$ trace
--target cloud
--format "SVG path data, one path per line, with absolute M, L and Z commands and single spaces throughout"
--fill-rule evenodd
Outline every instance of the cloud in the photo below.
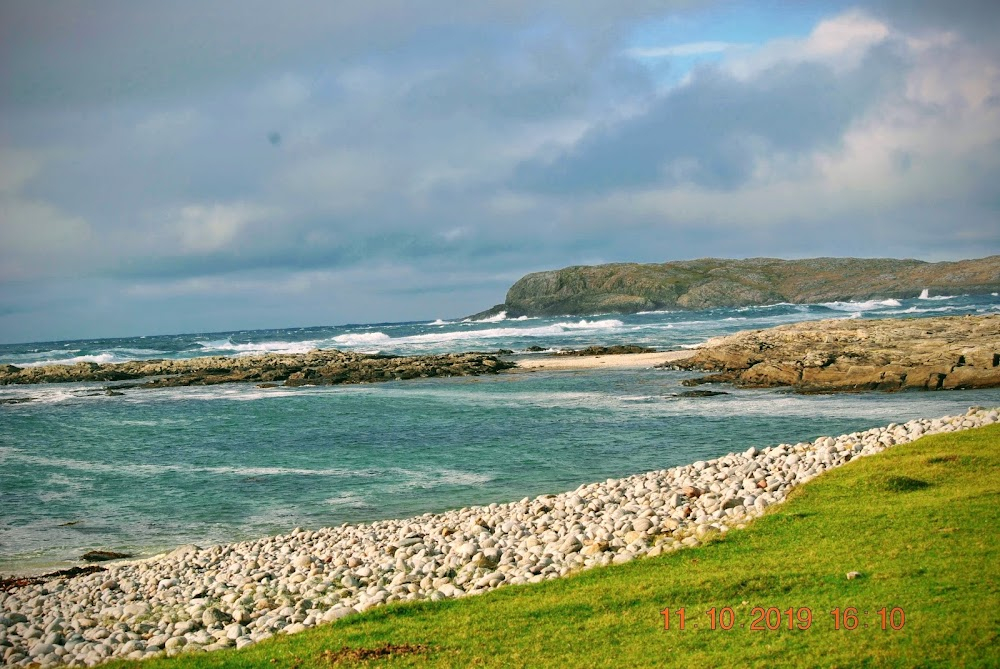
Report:
M 248 234 L 248 227 L 274 216 L 274 212 L 268 208 L 243 202 L 205 205 L 200 204 L 183 206 L 180 211 L 173 225 L 180 242 L 182 251 L 199 253 L 214 252 L 229 246 L 241 235 Z
M 839 144 L 845 131 L 881 97 L 902 85 L 906 64 L 891 50 L 872 50 L 858 66 L 842 74 L 823 64 L 807 60 L 781 62 L 748 79 L 738 78 L 719 68 L 702 69 L 690 82 L 667 92 L 643 113 L 616 124 L 596 128 L 571 149 L 552 161 L 528 160 L 519 169 L 514 182 L 517 187 L 548 193 L 584 192 L 592 194 L 623 189 L 684 184 L 723 190 L 735 188 L 752 178 L 760 156 L 772 153 L 802 153 Z
M 313 0 L 296 0 L 278 10 L 261 2 L 177 3 L 140 9 L 123 0 L 96 0 L 85 8 L 11 0 L 0 7 L 0 311 L 0 332 L 40 332 L 70 321 L 95 332 L 195 329 L 461 315 L 502 299 L 507 284 L 525 272 L 587 261 L 657 261 L 706 255 L 896 255 L 956 257 L 1000 252 L 996 183 L 1000 175 L 1000 77 L 995 43 L 971 18 L 976 10 L 987 24 L 996 11 L 959 2 L 953 17 L 929 3 L 878 2 L 821 17 L 808 30 L 761 44 L 754 34 L 692 33 L 688 38 L 636 51 L 634 35 L 646 22 L 690 11 L 702 26 L 732 10 L 732 4 L 645 1 L 603 2 L 406 3 L 390 0 L 332 6 Z M 660 80 L 664 60 L 706 56 L 680 79 Z M 776 19 L 770 6 L 755 5 L 761 20 Z
M 719 54 L 738 49 L 747 49 L 750 44 L 718 41 L 702 41 L 658 47 L 630 48 L 624 53 L 635 58 L 664 58 L 705 55 L 712 54 Z

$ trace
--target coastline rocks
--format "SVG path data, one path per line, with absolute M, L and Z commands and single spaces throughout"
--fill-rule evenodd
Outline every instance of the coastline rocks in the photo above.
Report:
M 535 583 L 593 567 L 617 564 L 701 544 L 734 528 L 741 528 L 768 508 L 783 501 L 794 487 L 832 468 L 930 434 L 968 429 L 1000 422 L 998 409 L 972 408 L 965 415 L 912 421 L 814 441 L 755 448 L 692 464 L 579 486 L 573 491 L 414 517 L 312 530 L 296 528 L 290 534 L 203 548 L 189 544 L 160 556 L 66 578 L 8 580 L 0 595 L 0 657 L 10 666 L 91 666 L 116 658 L 135 659 L 244 646 L 281 634 L 291 634 L 390 602 L 461 598 L 511 584 Z
M 711 375 L 683 381 L 684 385 L 726 382 L 739 387 L 756 388 L 790 387 L 802 393 L 916 390 L 938 390 L 1000 387 L 1000 315 L 908 319 L 868 320 L 833 320 L 797 323 L 765 330 L 743 332 L 710 340 L 691 357 L 672 363 L 671 368 L 716 372 Z
M 0 367 L 0 385 L 47 383 L 134 380 L 149 379 L 143 383 L 119 385 L 106 389 L 108 394 L 119 394 L 121 389 L 134 387 L 151 388 L 247 382 L 257 383 L 261 387 L 271 387 L 283 381 L 285 386 L 322 385 L 366 383 L 440 376 L 465 376 L 497 373 L 516 365 L 492 354 L 466 353 L 404 357 L 343 352 L 332 350 L 313 350 L 304 354 L 270 354 L 236 357 L 207 357 L 173 360 L 149 360 L 102 364 L 85 362 L 72 365 L 57 364 L 26 368 L 12 366 Z

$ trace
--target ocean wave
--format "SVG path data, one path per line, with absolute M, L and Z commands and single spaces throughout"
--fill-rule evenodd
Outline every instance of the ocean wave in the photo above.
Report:
M 542 337 L 557 336 L 570 332 L 611 330 L 625 326 L 623 321 L 612 319 L 589 321 L 584 319 L 579 321 L 567 321 L 544 326 L 521 328 L 511 327 L 429 333 L 397 337 L 392 337 L 382 332 L 340 335 L 334 338 L 335 343 L 342 346 L 359 347 L 377 346 L 382 348 L 395 346 L 422 345 L 430 345 L 461 341 L 479 341 L 505 338 Z
M 113 353 L 100 353 L 102 354 L 76 356 L 70 358 L 41 360 L 17 363 L 16 366 L 24 368 L 33 367 L 38 367 L 48 365 L 70 365 L 89 362 L 102 364 L 126 361 L 127 358 L 121 358 Z
M 929 307 L 923 308 L 915 306 L 912 306 L 908 308 L 900 310 L 894 310 L 886 311 L 885 313 L 894 315 L 903 314 L 943 313 L 957 311 L 961 309 L 961 307 L 952 306 L 934 307 Z
M 471 319 L 467 322 L 482 323 L 492 323 L 501 322 L 507 319 L 507 311 L 502 311 L 497 314 L 480 319 L 472 320 Z
M 333 338 L 334 343 L 344 346 L 367 346 L 387 343 L 394 340 L 390 336 L 382 332 L 370 332 L 368 333 L 361 333 L 340 335 Z
M 902 303 L 895 299 L 878 300 L 856 301 L 838 301 L 822 303 L 816 305 L 830 309 L 840 311 L 860 312 L 881 310 L 887 307 L 901 307 Z
M 244 356 L 271 353 L 288 354 L 307 353 L 317 348 L 319 343 L 315 340 L 297 341 L 269 341 L 237 344 L 228 339 L 208 342 L 197 342 L 204 352 L 211 352 L 216 351 L 234 353 L 239 356 Z

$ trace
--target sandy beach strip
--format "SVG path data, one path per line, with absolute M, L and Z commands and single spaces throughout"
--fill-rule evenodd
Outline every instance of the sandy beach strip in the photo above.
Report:
M 525 358 L 517 360 L 517 368 L 511 371 L 526 370 L 530 371 L 583 370 L 600 368 L 609 369 L 635 369 L 648 368 L 660 364 L 684 359 L 694 355 L 695 350 L 684 350 L 649 353 L 601 355 L 593 356 L 563 356 L 549 355 Z

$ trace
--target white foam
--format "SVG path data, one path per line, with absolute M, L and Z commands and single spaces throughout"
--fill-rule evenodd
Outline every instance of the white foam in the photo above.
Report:
M 393 338 L 382 332 L 340 335 L 332 340 L 340 346 L 369 347 L 376 345 L 381 347 L 415 345 L 430 345 L 461 341 L 475 341 L 510 338 L 559 336 L 567 332 L 612 330 L 623 326 L 623 321 L 611 319 L 590 321 L 585 319 L 575 322 L 562 322 L 543 326 L 523 328 L 509 327 L 504 328 L 468 329 L 460 331 L 427 333 Z
M 912 306 L 906 309 L 887 311 L 888 314 L 911 314 L 934 313 L 939 313 L 956 311 L 960 309 L 960 307 L 950 306 L 921 308 L 916 306 Z
M 923 300 L 947 300 L 954 299 L 956 296 L 943 296 L 945 295 L 931 296 L 929 294 L 929 289 L 923 289 L 918 299 Z
M 290 354 L 307 353 L 317 348 L 318 342 L 314 340 L 300 341 L 271 341 L 236 344 L 227 339 L 210 342 L 203 342 L 198 344 L 206 351 L 234 352 L 238 356 L 247 356 L 268 353 L 285 353 Z
M 382 332 L 371 332 L 369 333 L 346 334 L 334 337 L 333 340 L 336 344 L 344 346 L 369 346 L 373 344 L 381 344 L 390 342 L 393 339 L 388 335 Z
M 880 310 L 889 307 L 901 307 L 902 303 L 895 299 L 886 299 L 884 300 L 850 301 L 839 301 L 823 303 L 819 305 L 833 310 L 856 312 L 860 312 Z
M 492 316 L 472 321 L 470 322 L 487 323 L 492 323 L 501 322 L 507 319 L 507 311 L 502 311 Z
M 440 326 L 451 325 L 455 323 L 452 321 L 446 321 L 441 319 L 437 319 L 427 325 L 434 326 Z
M 83 362 L 87 362 L 103 364 L 122 361 L 115 354 L 109 353 L 101 353 L 103 354 L 78 356 L 65 359 L 53 359 L 22 363 L 18 363 L 16 366 L 24 368 L 31 367 L 36 367 L 48 365 L 71 365 Z

